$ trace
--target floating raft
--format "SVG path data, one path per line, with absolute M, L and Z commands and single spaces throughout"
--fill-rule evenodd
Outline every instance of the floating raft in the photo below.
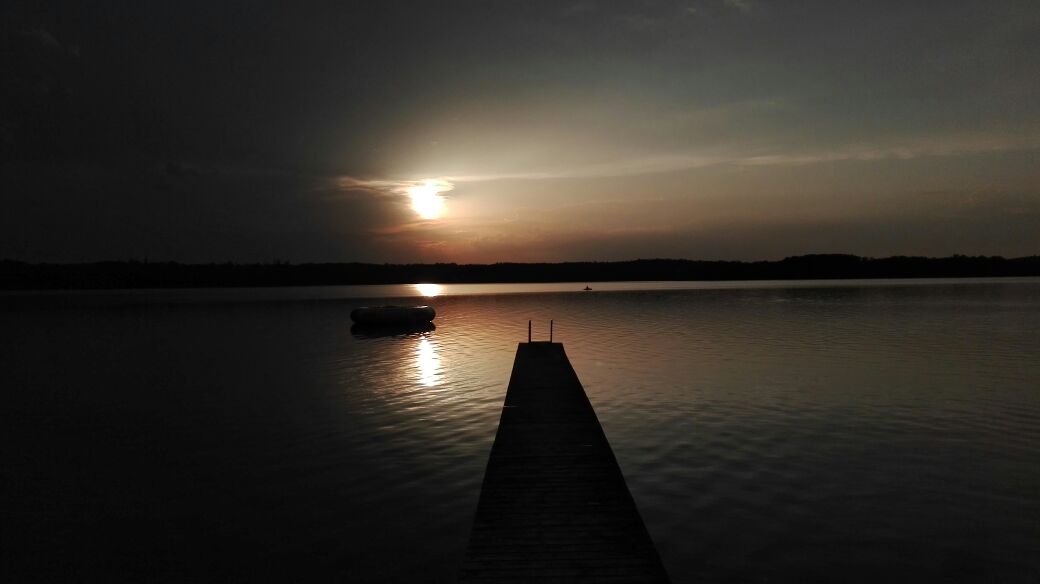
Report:
M 528 342 L 518 347 L 497 434 L 490 454 L 460 581 L 465 583 L 550 582 L 668 582 L 668 578 L 600 424 L 561 344 L 548 342 Z

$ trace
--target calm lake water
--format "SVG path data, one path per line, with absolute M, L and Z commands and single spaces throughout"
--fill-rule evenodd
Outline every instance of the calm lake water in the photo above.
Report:
M 675 582 L 1040 582 L 1040 279 L 689 283 L 594 283 L 595 292 L 581 293 L 579 284 L 417 287 L 413 286 L 0 294 L 0 581 L 43 580 L 452 582 L 458 573 L 516 347 L 533 319 L 535 339 L 546 338 L 550 319 L 590 397 L 664 562 Z M 377 337 L 351 334 L 350 309 L 422 292 L 437 309 L 436 330 L 420 334 Z

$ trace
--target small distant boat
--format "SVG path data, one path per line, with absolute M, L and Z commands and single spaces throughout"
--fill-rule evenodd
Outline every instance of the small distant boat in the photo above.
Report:
M 422 324 L 431 322 L 437 316 L 434 308 L 427 306 L 381 306 L 377 307 L 361 307 L 351 311 L 351 319 L 359 325 L 370 326 L 386 326 Z
M 585 291 L 590 291 L 592 290 L 587 284 L 586 287 L 582 290 Z

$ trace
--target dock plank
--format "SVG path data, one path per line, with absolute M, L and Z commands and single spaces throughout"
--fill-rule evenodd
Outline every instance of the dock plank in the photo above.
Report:
M 593 409 L 560 343 L 532 342 L 519 344 L 496 436 L 490 455 L 461 577 L 464 583 L 541 582 L 668 582 L 668 578 Z

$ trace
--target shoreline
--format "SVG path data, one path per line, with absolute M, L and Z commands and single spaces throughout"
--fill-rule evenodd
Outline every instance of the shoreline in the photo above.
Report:
M 442 284 L 511 284 L 585 282 L 697 282 L 787 280 L 820 280 L 934 278 L 1025 277 L 1040 276 L 1040 256 L 1013 258 L 977 256 L 953 256 L 942 258 L 896 256 L 885 258 L 868 258 L 850 255 L 831 254 L 797 256 L 775 261 L 722 261 L 651 259 L 611 262 L 513 263 L 481 264 L 388 264 L 342 263 L 196 264 L 138 261 L 79 263 L 30 263 L 0 259 L 0 291 L 73 290 L 299 287 L 304 286 L 389 285 L 431 282 Z

